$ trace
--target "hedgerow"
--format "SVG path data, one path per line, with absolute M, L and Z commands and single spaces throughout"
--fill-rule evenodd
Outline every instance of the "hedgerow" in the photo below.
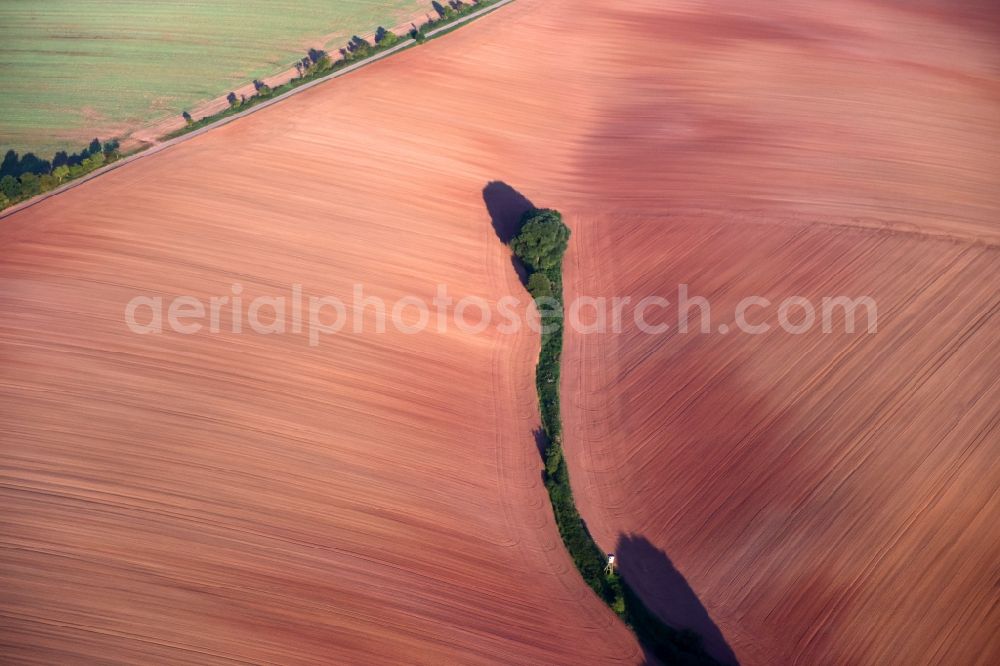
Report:
M 593 539 L 575 506 L 567 467 L 563 453 L 559 393 L 561 357 L 563 345 L 563 308 L 562 261 L 571 234 L 559 212 L 551 209 L 533 209 L 523 215 L 520 232 L 509 242 L 512 249 L 528 270 L 528 289 L 535 299 L 541 320 L 541 346 L 536 372 L 536 383 L 542 427 L 545 437 L 545 483 L 558 529 L 565 546 L 585 582 L 636 634 L 639 639 L 653 654 L 668 664 L 697 665 L 713 665 L 718 663 L 703 649 L 700 636 L 690 630 L 679 630 L 667 625 L 651 612 L 620 575 L 606 572 L 606 556 Z

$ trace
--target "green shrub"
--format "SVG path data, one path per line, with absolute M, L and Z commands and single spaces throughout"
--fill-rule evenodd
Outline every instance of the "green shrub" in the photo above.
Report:
M 37 175 L 31 172 L 22 174 L 20 178 L 21 190 L 21 195 L 27 197 L 33 196 L 40 193 L 40 183 Z
M 545 274 L 540 272 L 536 272 L 530 276 L 527 288 L 530 294 L 536 299 L 547 298 L 551 298 L 553 295 L 551 282 Z
M 562 221 L 561 214 L 557 211 L 549 209 L 527 211 L 522 218 L 522 228 L 511 244 L 513 251 L 532 271 L 559 271 L 562 259 L 568 244 L 570 231 Z
M 13 175 L 5 175 L 0 181 L 0 192 L 10 200 L 16 200 L 21 194 L 21 184 Z
M 381 26 L 376 30 L 375 37 L 375 42 L 381 48 L 387 48 L 395 44 L 399 38 L 394 32 L 387 30 Z

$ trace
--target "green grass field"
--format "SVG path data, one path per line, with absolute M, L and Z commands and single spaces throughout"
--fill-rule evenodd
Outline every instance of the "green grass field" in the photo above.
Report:
M 32 150 L 47 158 L 54 150 L 79 147 L 96 134 L 102 138 L 184 110 L 247 81 L 282 70 L 324 36 L 328 47 L 337 48 L 352 34 L 369 32 L 379 25 L 393 26 L 431 3 L 425 0 L 149 0 L 0 0 L 0 149 Z

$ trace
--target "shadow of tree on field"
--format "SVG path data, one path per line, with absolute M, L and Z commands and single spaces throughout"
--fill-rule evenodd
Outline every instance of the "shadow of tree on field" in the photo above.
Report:
M 549 442 L 547 435 L 541 427 L 538 427 L 532 430 L 538 452 L 543 461 L 545 460 L 545 454 L 547 450 Z
M 491 218 L 493 227 L 497 236 L 502 243 L 507 244 L 515 237 L 520 230 L 522 217 L 524 213 L 536 207 L 524 196 L 512 187 L 502 181 L 491 181 L 484 188 L 482 194 L 488 212 Z
M 739 662 L 724 636 L 684 577 L 675 567 L 667 555 L 642 536 L 621 534 L 618 539 L 615 553 L 619 572 L 633 590 L 642 590 L 641 604 L 630 603 L 630 607 L 644 606 L 645 610 L 667 625 L 691 634 L 691 640 L 700 640 L 702 646 L 707 653 L 723 664 L 735 665 Z
M 499 240 L 506 245 L 517 235 L 521 228 L 523 213 L 536 208 L 526 197 L 509 185 L 500 181 L 491 181 L 484 188 L 482 194 L 495 232 Z M 512 265 L 522 284 L 526 286 L 528 278 L 528 269 L 512 252 L 511 257 Z
M 633 628 L 642 645 L 647 663 L 687 666 L 738 664 L 734 653 L 691 587 L 665 554 L 642 536 L 619 534 L 615 552 L 621 579 L 602 573 L 605 563 L 604 554 L 594 540 L 583 517 L 578 514 L 570 491 L 565 464 L 560 456 L 551 458 L 556 462 L 552 472 L 544 464 L 540 475 L 548 491 L 562 539 L 586 583 Z M 494 231 L 501 243 L 508 246 L 521 230 L 525 212 L 537 209 L 526 197 L 505 182 L 491 181 L 481 191 Z M 543 463 L 550 463 L 546 456 L 551 443 L 543 427 L 533 429 L 535 444 Z M 539 363 L 559 363 L 559 352 L 550 350 L 547 357 L 544 336 Z M 526 286 L 528 270 L 511 252 L 512 265 Z M 633 585 L 642 590 L 641 598 Z M 553 401 L 558 408 L 558 395 Z

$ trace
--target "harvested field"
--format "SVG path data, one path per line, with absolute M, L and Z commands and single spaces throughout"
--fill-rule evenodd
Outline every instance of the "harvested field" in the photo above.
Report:
M 430 300 L 436 284 L 492 301 L 522 292 L 481 199 L 487 181 L 504 180 L 539 205 L 561 209 L 574 230 L 567 267 L 567 294 L 665 294 L 684 281 L 723 317 L 745 295 L 871 294 L 880 305 L 877 335 L 568 335 L 564 372 L 565 446 L 580 510 L 601 546 L 621 553 L 624 574 L 656 610 L 681 624 L 694 618 L 720 655 L 730 649 L 744 663 L 996 662 L 998 426 L 998 148 L 996 23 L 927 3 L 915 11 L 897 3 L 769 4 L 749 17 L 734 4 L 521 0 L 468 27 L 119 169 L 1 220 L 0 225 L 0 442 L 0 639 L 7 661 L 368 661 L 551 663 L 638 663 L 643 657 L 631 636 L 579 580 L 552 524 L 534 444 L 534 336 L 450 333 L 335 335 L 310 348 L 302 335 L 131 335 L 121 318 L 125 303 L 136 294 L 222 296 L 238 281 L 245 300 L 302 284 L 307 294 L 349 296 L 355 282 L 390 300 L 408 293 Z

